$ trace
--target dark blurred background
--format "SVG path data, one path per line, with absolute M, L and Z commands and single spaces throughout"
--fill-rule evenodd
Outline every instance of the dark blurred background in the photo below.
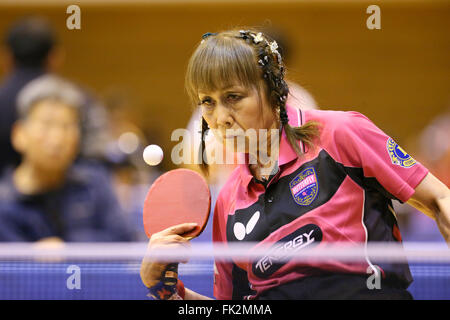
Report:
M 33 1 L 0 1 L 0 33 L 4 33 L 10 24 L 26 14 L 38 14 L 47 18 L 55 29 L 65 50 L 65 63 L 61 66 L 60 73 L 95 90 L 99 96 L 120 88 L 131 99 L 126 114 L 167 150 L 171 147 L 170 134 L 174 128 L 185 127 L 191 112 L 183 85 L 184 70 L 189 57 L 202 34 L 241 25 L 262 25 L 268 21 L 275 27 L 281 29 L 289 40 L 291 56 L 288 75 L 312 93 L 321 109 L 356 110 L 365 114 L 401 144 L 424 128 L 433 118 L 450 106 L 450 1 L 416 1 L 232 1 L 228 3 L 213 1 L 127 1 L 121 2 L 77 1 L 81 9 L 81 30 L 67 30 L 65 9 L 72 1 L 44 1 L 38 6 Z M 381 9 L 381 30 L 369 30 L 366 26 L 366 8 L 371 4 L 378 4 Z M 166 156 L 165 168 L 173 167 Z M 0 68 L 0 77 L 5 73 Z

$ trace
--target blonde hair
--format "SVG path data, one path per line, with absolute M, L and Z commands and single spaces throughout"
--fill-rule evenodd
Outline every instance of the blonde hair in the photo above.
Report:
M 315 139 L 319 134 L 317 122 L 308 122 L 299 127 L 293 127 L 288 124 L 286 108 L 286 102 L 289 89 L 284 79 L 285 69 L 275 41 L 268 36 L 255 29 L 249 29 L 241 30 L 235 29 L 212 34 L 204 34 L 203 39 L 194 52 L 188 63 L 185 80 L 185 87 L 192 103 L 196 106 L 200 104 L 198 92 L 203 91 L 210 92 L 226 86 L 238 83 L 246 87 L 258 89 L 258 93 L 264 89 L 264 95 L 268 100 L 274 111 L 278 109 L 280 113 L 280 120 L 290 144 L 299 156 L 303 155 L 297 142 L 301 141 L 311 148 Z M 202 116 L 202 140 L 199 151 L 200 160 L 205 149 L 204 136 L 208 126 Z M 207 175 L 208 167 L 205 162 L 200 161 L 201 170 Z M 264 86 L 259 85 L 263 79 Z

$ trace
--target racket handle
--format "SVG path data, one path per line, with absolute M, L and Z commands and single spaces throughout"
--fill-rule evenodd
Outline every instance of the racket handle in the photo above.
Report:
M 149 297 L 159 300 L 180 300 L 184 299 L 185 295 L 185 290 L 184 285 L 181 280 L 178 280 L 178 263 L 172 263 L 167 265 L 162 274 L 161 281 L 155 285 L 149 288 Z
M 178 280 L 178 263 L 172 263 L 168 264 L 163 273 L 162 278 L 162 282 L 166 285 L 172 286 L 177 284 Z

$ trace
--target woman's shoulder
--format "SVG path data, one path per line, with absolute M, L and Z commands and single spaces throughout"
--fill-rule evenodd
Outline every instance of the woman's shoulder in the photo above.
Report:
M 304 123 L 308 121 L 317 121 L 327 125 L 339 127 L 340 125 L 361 121 L 359 120 L 367 121 L 368 119 L 366 116 L 359 112 L 355 111 L 328 110 L 327 110 L 301 110 L 304 118 Z
M 364 131 L 370 127 L 374 126 L 373 122 L 366 116 L 359 112 L 353 111 L 322 110 L 306 110 L 302 112 L 304 120 L 303 123 L 310 121 L 314 121 L 319 123 L 322 135 L 327 135 L 331 134 L 344 136 L 349 134 L 352 135 L 356 133 Z
M 316 110 L 309 110 L 304 112 L 304 116 L 305 121 L 315 121 L 319 123 L 319 136 L 316 144 L 331 154 L 339 158 L 343 157 L 344 154 L 348 154 L 367 149 L 372 144 L 378 143 L 387 137 L 385 133 L 376 126 L 371 120 L 361 113 L 353 111 Z

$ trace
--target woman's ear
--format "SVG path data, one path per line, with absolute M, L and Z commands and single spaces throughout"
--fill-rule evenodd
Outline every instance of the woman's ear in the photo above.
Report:
M 22 154 L 26 148 L 27 139 L 26 138 L 24 123 L 20 120 L 18 120 L 13 124 L 11 132 L 11 141 L 12 145 L 17 152 Z

